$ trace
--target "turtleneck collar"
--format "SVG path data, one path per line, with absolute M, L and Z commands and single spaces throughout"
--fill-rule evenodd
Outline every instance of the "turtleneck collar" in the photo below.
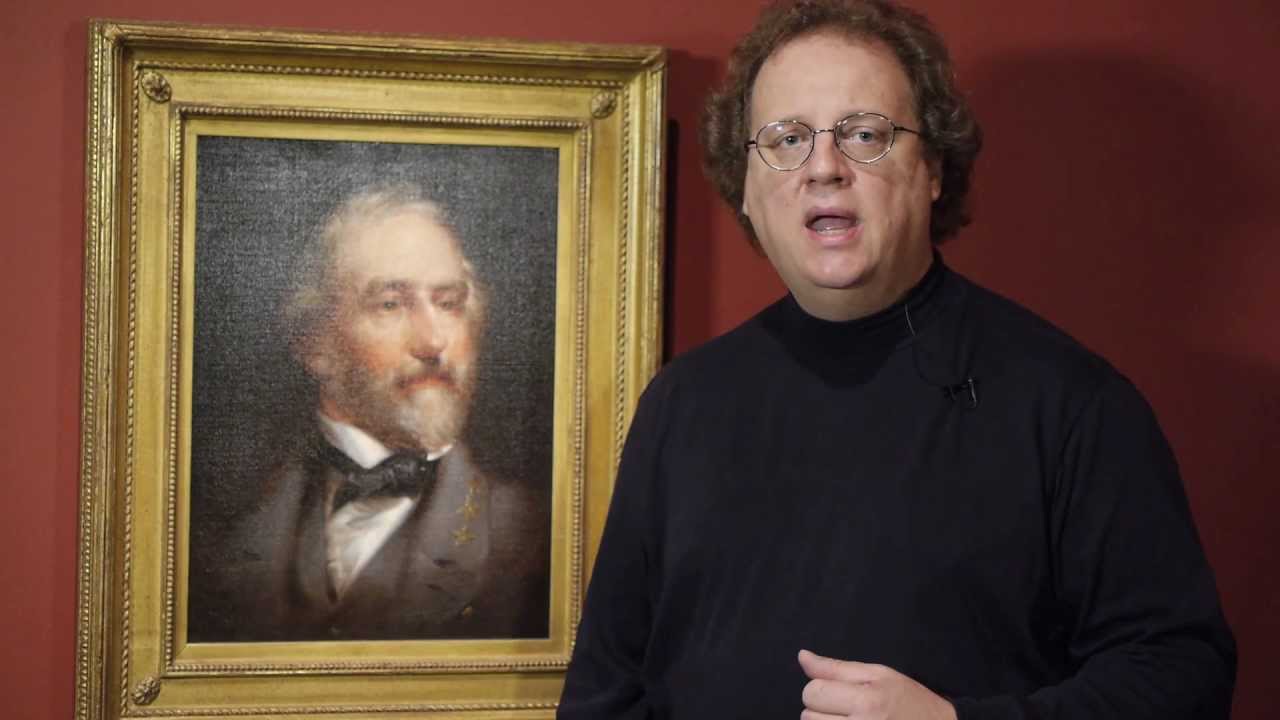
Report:
M 936 250 L 931 265 L 918 283 L 900 300 L 874 314 L 847 321 L 831 321 L 812 316 L 803 309 L 790 293 L 767 311 L 763 319 L 765 325 L 788 348 L 808 354 L 838 358 L 845 358 L 866 353 L 889 351 L 910 339 L 912 326 L 917 333 L 927 326 L 943 304 L 941 300 L 945 277 L 950 273 Z

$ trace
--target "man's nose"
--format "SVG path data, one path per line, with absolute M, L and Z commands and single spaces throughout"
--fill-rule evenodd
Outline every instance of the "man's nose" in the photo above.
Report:
M 830 129 L 816 132 L 813 138 L 814 147 L 809 158 L 804 167 L 809 182 L 842 184 L 851 179 L 852 173 L 849 160 L 837 146 L 835 133 Z
M 429 303 L 417 303 L 410 313 L 408 327 L 409 341 L 408 345 L 410 353 L 419 358 L 435 358 L 444 350 L 444 341 L 434 309 Z

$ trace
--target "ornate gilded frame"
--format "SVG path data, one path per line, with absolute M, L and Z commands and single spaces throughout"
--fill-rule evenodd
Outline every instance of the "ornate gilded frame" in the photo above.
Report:
M 546 718 L 554 712 L 628 419 L 641 389 L 658 365 L 660 350 L 665 56 L 661 48 L 422 39 L 94 21 L 90 27 L 81 484 L 79 539 L 76 716 L 80 720 L 133 717 L 333 717 Z M 189 155 L 201 123 L 213 119 L 228 127 L 270 119 L 284 127 L 347 126 L 376 139 L 383 132 L 441 131 L 466 142 L 467 132 L 558 148 L 560 161 L 555 282 L 555 357 L 550 638 L 543 639 L 257 643 L 189 643 L 181 617 L 190 478 L 193 196 Z

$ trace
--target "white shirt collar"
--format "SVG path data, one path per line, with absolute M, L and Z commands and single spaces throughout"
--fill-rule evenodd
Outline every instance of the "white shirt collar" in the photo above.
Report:
M 378 440 L 364 431 L 352 425 L 332 419 L 318 412 L 317 416 L 321 432 L 328 442 L 341 451 L 362 467 L 366 469 L 373 468 L 394 453 Z M 439 450 L 428 452 L 427 460 L 436 460 L 448 453 L 453 447 L 452 443 Z

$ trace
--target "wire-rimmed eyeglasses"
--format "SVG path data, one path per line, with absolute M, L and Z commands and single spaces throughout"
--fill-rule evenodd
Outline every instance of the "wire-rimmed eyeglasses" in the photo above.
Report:
M 816 130 L 798 120 L 787 120 L 772 122 L 759 129 L 754 139 L 744 142 L 744 150 L 755 148 L 764 162 L 775 170 L 788 171 L 797 169 L 805 164 L 813 152 L 816 136 L 831 131 L 837 147 L 843 155 L 856 162 L 866 164 L 875 163 L 887 155 L 892 149 L 897 132 L 907 132 L 920 136 L 920 132 L 897 124 L 879 113 L 861 112 L 845 117 L 830 128 Z

